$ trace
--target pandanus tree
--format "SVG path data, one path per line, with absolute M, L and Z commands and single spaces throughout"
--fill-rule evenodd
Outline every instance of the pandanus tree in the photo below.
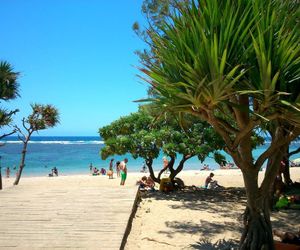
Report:
M 218 151 L 224 144 L 222 139 L 217 135 L 208 123 L 199 121 L 195 122 L 193 117 L 187 115 L 185 124 L 179 124 L 178 120 L 173 116 L 165 117 L 156 119 L 146 112 L 141 109 L 140 111 L 121 118 L 113 122 L 109 125 L 99 129 L 99 134 L 105 140 L 105 145 L 101 150 L 100 154 L 103 159 L 116 154 L 121 155 L 129 153 L 135 158 L 140 157 L 144 159 L 153 180 L 160 183 L 162 173 L 166 170 L 162 168 L 156 177 L 153 168 L 153 160 L 157 158 L 161 152 L 171 158 L 167 166 L 170 171 L 169 178 L 173 181 L 176 176 L 184 167 L 185 162 L 192 157 L 197 156 L 199 160 L 203 161 L 211 153 L 219 163 L 226 160 Z M 175 168 L 176 158 L 179 158 L 179 162 Z
M 237 0 L 203 0 L 199 1 L 190 1 L 185 5 L 180 5 L 157 29 L 148 28 L 149 39 L 148 44 L 151 57 L 141 58 L 143 77 L 151 86 L 155 94 L 150 102 L 167 111 L 191 114 L 209 123 L 222 138 L 225 144 L 225 149 L 242 171 L 247 195 L 247 203 L 244 215 L 244 229 L 240 243 L 240 249 L 274 249 L 269 209 L 269 194 L 281 161 L 284 147 L 299 135 L 300 129 L 299 81 L 300 77 L 300 53 L 298 25 L 291 25 L 298 16 L 300 5 L 295 5 L 288 13 L 287 8 L 282 8 L 283 1 Z M 255 160 L 253 156 L 252 134 L 260 128 L 265 128 L 271 126 L 271 142 L 266 150 Z M 266 161 L 268 165 L 262 183 L 258 186 L 258 172 Z
M 12 65 L 5 61 L 1 61 L 0 64 L 0 103 L 4 101 L 5 102 L 12 100 L 18 97 L 19 96 L 18 91 L 19 85 L 17 81 L 17 79 L 19 75 L 19 73 L 14 71 Z M 1 107 L 0 110 L 0 128 L 1 128 L 10 124 L 12 120 L 12 116 L 19 110 L 12 110 L 10 111 L 6 109 Z M 2 139 L 7 136 L 12 134 L 15 133 L 15 130 L 10 131 L 12 132 L 0 134 L 0 139 Z
M 277 1 L 278 11 L 276 15 L 276 20 L 283 18 L 287 28 L 292 26 L 293 32 L 297 38 L 299 43 L 300 29 L 300 10 L 298 1 Z M 297 72 L 297 64 L 299 69 L 299 62 L 296 61 L 294 65 L 290 67 L 292 68 L 287 67 L 283 73 L 287 75 L 287 81 L 283 80 L 281 74 L 281 81 L 277 83 L 276 90 L 287 93 L 286 95 L 282 96 L 282 100 L 288 103 L 297 103 L 300 89 L 299 79 L 295 78 L 291 75 L 295 74 L 295 69 Z M 290 163 L 289 159 L 292 155 L 297 154 L 300 150 L 295 150 L 290 152 L 291 141 L 282 146 L 278 153 L 273 156 L 282 155 L 282 160 L 285 164 L 283 171 L 285 185 L 292 185 L 293 183 L 291 178 L 289 169 Z M 296 57 L 299 56 L 299 49 L 294 50 L 292 45 L 288 48 L 289 52 L 285 55 L 283 51 L 279 54 L 274 54 L 272 60 L 283 65 L 284 60 L 284 56 L 290 56 L 291 53 L 296 53 Z M 277 126 L 276 124 L 271 123 L 266 126 L 268 131 L 271 136 L 275 133 Z M 292 123 L 292 125 L 288 122 L 285 121 L 281 122 L 281 126 L 283 126 L 286 133 L 294 128 Z M 268 164 L 273 164 L 270 160 Z M 290 13 L 288 17 L 286 13 Z M 282 70 L 278 68 L 277 71 Z M 291 82 L 290 79 L 294 79 Z M 297 47 L 299 48 L 299 44 Z
M 22 128 L 15 126 L 16 131 L 17 129 L 19 139 L 23 144 L 23 148 L 22 148 L 20 164 L 17 173 L 14 185 L 18 185 L 22 174 L 22 172 L 25 166 L 25 158 L 26 156 L 28 143 L 33 133 L 38 131 L 43 130 L 56 126 L 59 121 L 59 114 L 57 109 L 51 105 L 31 104 L 32 112 L 27 118 L 22 118 Z

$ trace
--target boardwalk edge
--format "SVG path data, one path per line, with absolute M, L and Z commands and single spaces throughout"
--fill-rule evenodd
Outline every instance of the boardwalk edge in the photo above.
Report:
M 128 237 L 130 233 L 132 226 L 133 219 L 135 216 L 138 206 L 138 205 L 141 200 L 140 192 L 138 187 L 137 190 L 135 198 L 133 205 L 132 210 L 129 217 L 125 230 L 121 243 L 120 250 L 124 250 L 127 240 Z

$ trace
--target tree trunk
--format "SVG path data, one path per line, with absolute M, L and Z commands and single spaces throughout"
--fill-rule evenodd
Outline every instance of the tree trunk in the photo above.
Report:
M 161 169 L 159 173 L 158 172 L 158 177 L 157 178 L 160 184 L 161 178 L 161 176 L 164 171 L 166 171 L 166 169 Z
M 289 145 L 287 145 L 285 151 L 286 152 L 283 158 L 284 164 L 285 162 L 285 167 L 283 173 L 284 179 L 284 183 L 288 186 L 292 185 L 293 183 L 290 176 L 290 170 L 289 153 Z
M 284 159 L 285 165 L 285 167 L 283 173 L 284 181 L 285 185 L 289 186 L 293 184 L 293 181 L 291 180 L 290 173 L 290 166 L 289 161 L 288 159 Z
M 240 250 L 258 250 L 262 249 L 269 250 L 275 250 L 273 241 L 272 228 L 270 219 L 269 206 L 269 200 L 268 189 L 259 190 L 258 185 L 258 171 L 256 170 L 247 169 L 246 171 L 243 171 L 243 175 L 247 194 L 247 205 L 244 214 L 244 230 L 240 242 Z
M 153 159 L 151 158 L 147 159 L 145 160 L 147 161 L 145 161 L 149 171 L 150 175 L 150 176 L 154 182 L 156 182 L 160 184 L 160 180 L 157 178 L 156 177 L 154 173 L 152 165 L 153 163 Z
M 0 167 L 0 190 L 2 190 L 2 174 L 1 165 Z M 1 161 L 0 163 L 1 164 Z
M 184 166 L 184 164 L 186 161 L 187 160 L 192 157 L 189 154 L 189 156 L 184 155 L 176 169 L 173 168 L 173 165 L 171 169 L 170 167 L 170 173 L 169 177 L 171 180 L 172 182 L 174 179 L 178 174 L 179 173 L 181 172 Z
M 27 149 L 27 147 L 29 139 L 26 139 L 26 141 L 24 141 L 24 143 L 23 147 L 21 160 L 18 172 L 17 173 L 16 178 L 14 184 L 14 185 L 18 185 L 22 174 L 23 169 L 25 166 L 25 160 Z
M 158 175 L 158 179 L 160 183 L 161 179 L 161 176 L 164 171 L 166 171 L 166 169 L 169 169 L 171 173 L 174 169 L 173 168 L 175 162 L 175 158 L 174 156 L 170 156 L 171 160 L 169 162 L 167 166 L 167 168 L 165 168 L 161 169 Z

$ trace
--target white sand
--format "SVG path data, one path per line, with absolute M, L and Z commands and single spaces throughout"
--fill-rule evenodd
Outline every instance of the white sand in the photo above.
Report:
M 130 250 L 141 249 L 225 249 L 223 248 L 232 245 L 232 240 L 236 246 L 239 240 L 242 224 L 241 216 L 244 210 L 246 200 L 239 200 L 240 194 L 233 195 L 226 192 L 220 192 L 216 195 L 208 190 L 196 191 L 191 190 L 181 193 L 175 193 L 165 194 L 158 192 L 153 195 L 144 197 L 141 202 L 133 222 L 131 233 L 128 238 L 126 249 Z M 272 214 L 273 227 L 285 230 L 297 230 L 300 226 L 300 210 L 287 210 L 278 212 Z M 244 187 L 241 170 L 214 170 L 214 178 L 220 184 L 226 187 Z M 186 185 L 193 185 L 202 186 L 210 171 L 184 171 L 178 176 L 183 179 Z M 291 168 L 291 176 L 294 181 L 300 182 L 300 168 Z M 264 172 L 260 172 L 259 180 L 261 182 Z M 221 240 L 222 242 L 216 243 Z

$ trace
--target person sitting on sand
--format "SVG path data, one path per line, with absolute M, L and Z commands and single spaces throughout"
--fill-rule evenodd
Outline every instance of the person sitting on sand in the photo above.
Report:
M 147 182 L 147 178 L 148 177 L 144 176 L 140 179 L 142 180 L 137 181 L 137 185 L 139 185 L 139 189 L 145 189 L 146 185 L 147 185 L 146 180 Z
M 52 170 L 53 176 L 56 175 L 54 176 L 58 176 L 58 170 L 55 166 Z
M 220 165 L 220 169 L 227 169 L 225 165 L 222 163 Z
M 213 173 L 209 173 L 211 174 L 206 178 L 205 183 L 205 188 L 210 189 L 215 189 L 221 187 L 217 182 L 218 181 L 216 181 L 212 179 L 214 175 Z
M 273 230 L 273 234 L 276 236 L 278 236 L 281 240 L 282 243 L 294 244 L 295 245 L 300 245 L 300 227 L 299 230 L 297 233 L 289 232 L 285 232 L 278 230 Z
M 139 189 L 142 191 L 146 190 L 149 191 L 154 191 L 155 183 L 149 175 L 149 177 L 143 176 L 140 181 L 137 182 L 138 186 L 139 184 Z
M 204 164 L 202 168 L 199 170 L 210 170 L 209 165 L 205 164 Z
M 100 171 L 101 175 L 106 175 L 106 170 L 103 168 L 102 167 Z
M 100 173 L 100 172 L 95 166 L 92 171 L 92 175 L 99 175 Z
M 55 166 L 53 169 L 52 167 L 51 173 L 48 174 L 49 177 L 58 176 L 58 170 Z
M 149 190 L 154 191 L 155 189 L 154 190 L 155 184 L 155 183 L 151 177 L 152 176 L 148 176 L 146 183 L 147 183 L 147 188 L 148 186 Z

